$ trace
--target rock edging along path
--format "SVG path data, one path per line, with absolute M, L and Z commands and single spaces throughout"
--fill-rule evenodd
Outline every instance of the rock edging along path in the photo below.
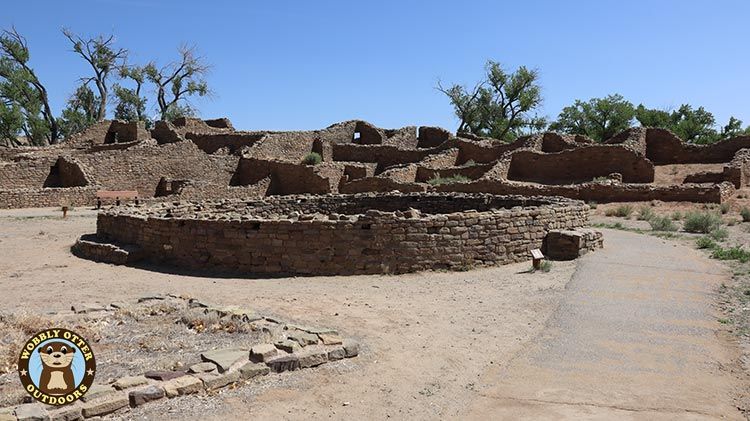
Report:
M 717 419 L 745 419 L 734 402 L 737 393 L 748 387 L 728 370 L 737 356 L 730 343 L 723 338 L 713 295 L 726 276 L 721 267 L 696 251 L 654 237 L 618 231 L 606 230 L 607 247 L 582 259 L 561 303 L 542 333 L 505 366 L 489 370 L 484 379 L 485 387 L 465 418 L 480 419 L 490 415 L 495 419 Z

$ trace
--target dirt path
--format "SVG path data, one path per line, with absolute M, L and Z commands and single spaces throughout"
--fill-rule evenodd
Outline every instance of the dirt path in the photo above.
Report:
M 468 411 L 467 418 L 478 419 L 664 419 L 743 419 L 733 402 L 742 385 L 729 370 L 737 356 L 729 341 L 721 336 L 719 316 L 714 305 L 716 289 L 727 276 L 721 267 L 695 251 L 653 237 L 618 231 L 606 230 L 606 249 L 582 258 L 560 306 L 539 336 L 524 347 L 509 364 L 489 370 L 482 379 L 483 389 Z

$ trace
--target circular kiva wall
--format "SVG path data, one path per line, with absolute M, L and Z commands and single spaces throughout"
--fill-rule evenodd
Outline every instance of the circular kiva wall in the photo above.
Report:
M 179 202 L 142 207 L 133 206 L 113 208 L 98 215 L 97 232 L 98 240 L 138 249 L 143 259 L 193 269 L 202 269 L 251 274 L 300 274 L 304 275 L 398 273 L 432 269 L 461 269 L 473 266 L 502 264 L 530 259 L 530 249 L 541 248 L 544 237 L 550 229 L 569 229 L 584 226 L 587 222 L 589 207 L 580 201 L 551 197 L 498 196 L 486 194 L 437 193 L 403 194 L 402 193 L 312 196 L 285 196 L 246 201 Z

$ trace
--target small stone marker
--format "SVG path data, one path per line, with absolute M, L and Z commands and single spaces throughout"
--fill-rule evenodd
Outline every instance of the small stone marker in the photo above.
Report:
M 531 252 L 532 257 L 533 267 L 535 270 L 539 270 L 541 267 L 541 263 L 544 258 L 544 256 L 541 251 L 542 250 L 536 249 L 532 249 Z

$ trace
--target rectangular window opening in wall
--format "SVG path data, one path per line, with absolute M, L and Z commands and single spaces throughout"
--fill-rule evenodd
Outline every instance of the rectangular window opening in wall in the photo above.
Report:
M 250 230 L 259 230 L 261 225 L 259 222 L 255 222 L 250 224 L 249 227 Z
M 371 228 L 371 224 L 362 224 L 361 229 L 364 230 L 370 230 Z

